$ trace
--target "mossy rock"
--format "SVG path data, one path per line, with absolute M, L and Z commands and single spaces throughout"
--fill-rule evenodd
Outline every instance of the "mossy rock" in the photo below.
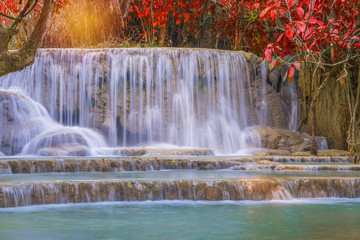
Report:
M 350 152 L 342 150 L 334 149 L 331 149 L 327 150 L 318 150 L 318 156 L 331 156 L 329 157 L 336 156 L 342 156 L 344 157 L 351 156 Z M 310 151 L 305 151 L 307 152 L 298 152 L 291 154 L 294 156 L 309 156 L 311 155 Z

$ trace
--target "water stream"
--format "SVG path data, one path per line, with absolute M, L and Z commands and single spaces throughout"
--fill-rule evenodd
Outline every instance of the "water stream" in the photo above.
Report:
M 234 153 L 249 147 L 261 147 L 260 139 L 254 136 L 250 139 L 243 137 L 247 127 L 258 125 L 272 125 L 273 116 L 286 111 L 287 105 L 280 104 L 280 99 L 270 99 L 275 103 L 279 101 L 280 106 L 276 113 L 272 112 L 268 97 L 270 85 L 266 83 L 267 68 L 248 61 L 242 53 L 206 50 L 176 49 L 44 49 L 39 51 L 34 64 L 22 71 L 6 75 L 0 79 L 0 89 L 7 89 L 0 93 L 0 109 L 14 111 L 0 120 L 0 127 L 8 130 L 0 133 L 1 151 L 7 155 L 21 154 L 42 155 L 97 155 L 93 148 L 112 147 L 145 146 L 163 143 L 184 147 L 209 148 L 218 153 Z M 294 106 L 289 106 L 288 115 L 288 125 L 292 130 L 296 120 Z M 291 87 L 290 96 L 295 91 Z M 108 150 L 102 154 L 109 154 Z
M 154 171 L 152 172 L 113 173 L 82 173 L 58 174 L 3 175 L 0 179 L 0 207 L 12 207 L 32 205 L 97 202 L 110 201 L 135 201 L 184 200 L 205 200 L 209 201 L 230 200 L 290 200 L 298 198 L 324 198 L 337 197 L 360 198 L 360 172 L 339 172 L 335 173 L 325 172 L 291 172 L 211 171 Z

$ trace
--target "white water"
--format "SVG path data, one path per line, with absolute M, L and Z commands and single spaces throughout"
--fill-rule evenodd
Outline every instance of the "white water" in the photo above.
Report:
M 84 128 L 92 129 L 103 134 L 109 147 L 124 147 L 138 145 L 152 145 L 162 143 L 186 147 L 196 147 L 209 148 L 218 153 L 234 153 L 247 148 L 262 146 L 257 138 L 247 140 L 242 133 L 246 127 L 257 125 L 270 125 L 267 121 L 270 113 L 266 101 L 266 67 L 259 73 L 263 76 L 262 89 L 252 90 L 247 61 L 242 53 L 201 50 L 167 49 L 100 49 L 90 50 L 66 49 L 58 50 L 40 50 L 33 66 L 22 71 L 7 75 L 0 79 L 0 88 L 11 91 L 15 88 L 22 91 L 40 106 L 44 105 L 48 112 L 42 114 L 49 115 L 54 121 L 47 119 L 52 126 L 45 129 L 59 129 L 60 125 L 82 127 L 71 130 L 96 139 L 93 144 L 88 141 L 87 147 L 104 147 L 105 143 L 101 136 L 93 131 L 91 137 Z M 38 149 L 41 144 L 38 140 L 42 136 L 38 136 L 23 150 L 24 154 L 40 154 L 31 148 Z M 23 147 L 30 139 L 26 138 L 19 148 Z M 46 148 L 53 146 L 51 142 L 41 147 Z M 44 131 L 38 131 L 49 141 Z M 70 128 L 61 128 L 67 133 Z
M 65 127 L 59 124 L 52 119 L 45 108 L 39 103 L 24 95 L 18 90 L 9 91 L 5 90 L 0 90 L 1 96 L 0 112 L 5 113 L 0 120 L 0 143 L 7 146 L 2 146 L 8 155 L 13 154 L 21 153 L 21 155 L 47 155 L 40 152 L 45 151 L 49 154 L 48 150 L 52 149 L 58 151 L 53 155 L 68 155 L 65 148 L 73 148 L 66 150 L 71 150 L 76 154 L 78 145 L 84 146 L 85 150 L 89 152 L 87 155 L 91 155 L 92 149 L 106 146 L 105 141 L 101 135 L 89 129 L 76 127 Z

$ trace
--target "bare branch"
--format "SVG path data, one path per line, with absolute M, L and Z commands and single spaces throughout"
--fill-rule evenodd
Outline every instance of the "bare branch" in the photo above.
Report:
M 0 15 L 6 18 L 8 18 L 12 20 L 15 20 L 15 18 L 7 15 L 0 12 Z

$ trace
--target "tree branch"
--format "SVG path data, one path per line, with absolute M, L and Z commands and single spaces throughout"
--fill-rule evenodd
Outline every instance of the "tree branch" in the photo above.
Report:
M 42 11 L 36 26 L 30 37 L 24 44 L 20 50 L 20 52 L 28 51 L 31 50 L 36 51 L 36 49 L 38 45 L 42 39 L 43 36 L 50 23 L 51 17 L 54 11 L 56 3 L 56 0 L 44 0 L 44 3 Z
M 8 18 L 12 20 L 15 20 L 15 18 L 7 15 L 0 12 L 0 15 L 6 18 Z
M 42 10 L 38 21 L 33 32 L 30 37 L 23 45 L 20 50 L 16 51 L 8 51 L 8 46 L 11 39 L 18 31 L 17 29 L 13 28 L 7 29 L 3 27 L 0 27 L 0 76 L 13 72 L 21 70 L 33 63 L 39 43 L 40 43 L 45 32 L 49 25 L 51 17 L 54 11 L 56 3 L 56 0 L 44 0 Z M 30 4 L 26 11 L 21 11 L 25 14 L 30 10 L 32 6 Z M 37 0 L 32 0 L 32 3 L 39 1 Z

